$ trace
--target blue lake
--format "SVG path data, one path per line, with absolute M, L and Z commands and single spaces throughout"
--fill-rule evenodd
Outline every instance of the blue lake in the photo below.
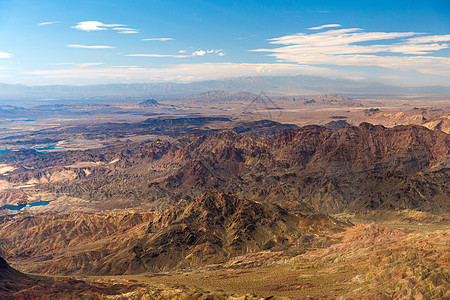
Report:
M 6 209 L 19 211 L 23 208 L 27 206 L 28 205 L 4 205 L 6 206 L 1 206 L 0 209 Z M 51 202 L 49 201 L 39 201 L 41 202 L 30 203 L 29 206 L 31 207 L 38 206 L 42 206 L 47 205 Z
M 59 149 L 64 149 L 64 147 L 46 146 L 48 147 L 32 148 L 26 148 L 12 149 L 8 149 L 0 150 L 0 153 L 5 153 L 15 151 L 28 150 L 32 150 L 44 152 L 48 150 Z

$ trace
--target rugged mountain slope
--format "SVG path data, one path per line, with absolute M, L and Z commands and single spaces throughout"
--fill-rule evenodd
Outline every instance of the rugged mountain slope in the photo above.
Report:
M 316 126 L 308 126 L 294 130 L 286 130 L 271 136 L 255 136 L 228 131 L 221 131 L 209 136 L 192 135 L 168 142 L 122 145 L 95 150 L 58 153 L 37 153 L 29 151 L 0 155 L 0 160 L 10 171 L 1 175 L 1 186 L 15 185 L 23 200 L 35 192 L 74 196 L 85 200 L 82 204 L 96 211 L 135 208 L 133 213 L 114 211 L 91 214 L 78 212 L 25 215 L 0 218 L 0 255 L 13 262 L 20 270 L 48 274 L 106 275 L 193 269 L 207 265 L 238 267 L 280 261 L 279 267 L 299 271 L 310 268 L 308 284 L 302 276 L 293 277 L 290 284 L 264 284 L 266 290 L 286 292 L 291 289 L 316 288 L 320 292 L 322 280 L 328 285 L 331 279 L 343 278 L 349 295 L 375 295 L 380 296 L 443 298 L 448 288 L 448 232 L 444 230 L 434 233 L 421 232 L 413 235 L 406 231 L 365 224 L 341 233 L 348 225 L 319 212 L 367 214 L 371 219 L 390 215 L 392 219 L 417 220 L 445 223 L 449 212 L 450 186 L 450 139 L 448 134 L 418 126 L 400 126 L 389 128 L 363 123 L 337 130 Z M 442 218 L 410 209 L 442 213 Z M 332 287 L 340 288 L 344 285 L 340 281 Z M 12 194 L 5 194 L 4 199 L 12 199 Z M 322 274 L 332 274 L 324 280 Z M 305 253 L 310 249 L 326 248 Z M 294 260 L 284 260 L 296 256 Z
M 288 247 L 297 239 L 301 232 L 298 226 L 299 221 L 297 217 L 290 215 L 279 207 L 272 205 L 263 205 L 251 201 L 239 199 L 233 196 L 214 191 L 210 191 L 183 207 L 178 204 L 171 209 L 157 221 L 151 224 L 148 231 L 152 235 L 148 239 L 142 240 L 135 249 L 140 252 L 140 256 L 145 265 L 152 270 L 165 269 L 176 267 L 181 268 L 216 263 L 223 263 L 231 257 L 248 253 L 271 249 L 278 250 Z
M 40 189 L 61 195 L 68 195 L 89 200 L 94 209 L 135 207 L 143 205 L 164 208 L 184 194 L 195 196 L 214 188 L 226 193 L 231 192 L 257 201 L 278 203 L 294 212 L 313 212 L 336 213 L 348 210 L 359 211 L 378 209 L 413 209 L 434 212 L 448 212 L 447 202 L 450 192 L 450 138 L 448 134 L 418 126 L 399 126 L 391 128 L 363 123 L 358 126 L 348 126 L 337 131 L 318 126 L 306 126 L 296 130 L 286 130 L 267 137 L 260 137 L 228 131 L 221 131 L 209 136 L 192 135 L 169 142 L 124 145 L 95 150 L 37 154 L 30 152 L 0 155 L 0 162 L 17 169 L 0 177 L 10 182 L 33 184 L 41 183 Z M 16 158 L 15 166 L 10 163 Z
M 437 118 L 433 119 L 429 121 L 422 125 L 430 129 L 435 130 L 440 130 L 442 131 L 450 134 L 450 116 L 446 115 L 448 116 L 444 116 Z
M 366 109 L 364 111 L 365 116 L 370 122 L 383 124 L 387 126 L 391 126 L 403 124 L 404 125 L 408 124 L 421 125 L 432 130 L 440 130 L 447 133 L 450 133 L 450 124 L 449 107 L 443 107 L 439 108 L 433 107 L 425 107 L 419 108 L 415 107 L 412 109 L 399 112 L 390 112 L 383 109 L 376 108 Z
M 0 219 L 0 253 L 28 272 L 38 272 L 48 274 L 62 274 L 66 275 L 81 274 L 103 275 L 140 273 L 146 271 L 156 271 L 195 267 L 218 263 L 223 263 L 236 256 L 265 250 L 278 251 L 290 249 L 301 252 L 317 242 L 321 243 L 329 241 L 320 237 L 323 232 L 342 230 L 350 225 L 330 218 L 297 216 L 288 213 L 277 205 L 257 203 L 214 191 L 211 191 L 191 201 L 181 200 L 156 218 L 152 213 L 92 214 L 81 213 L 63 214 L 50 214 Z
M 26 275 L 10 267 L 4 259 L 0 257 L 0 296 L 4 292 L 11 290 L 17 290 L 26 286 L 30 286 L 30 285 L 35 283 L 37 280 Z
M 380 299 L 447 299 L 450 295 L 450 256 L 448 251 L 448 242 L 449 230 L 440 230 L 433 232 L 420 231 L 411 233 L 403 229 L 391 228 L 373 224 L 360 224 L 336 235 L 342 237 L 342 241 L 326 248 L 315 250 L 298 257 L 298 262 L 304 264 L 315 263 L 320 266 L 318 271 L 331 272 L 339 267 L 333 262 L 347 266 L 348 273 L 354 272 L 353 278 L 349 278 L 348 282 L 357 283 L 360 287 L 360 295 L 374 295 L 369 298 Z
M 177 156 L 187 161 L 167 182 L 183 190 L 197 190 L 211 186 L 223 190 L 245 194 L 255 200 L 275 202 L 288 207 L 305 207 L 324 212 L 338 212 L 348 209 L 352 210 L 409 208 L 433 211 L 445 211 L 449 193 L 450 140 L 448 135 L 441 132 L 431 131 L 419 126 L 401 126 L 391 129 L 364 123 L 357 127 L 348 127 L 337 131 L 315 126 L 307 126 L 297 130 L 290 130 L 281 132 L 265 139 L 244 136 L 230 132 L 222 132 L 195 142 L 185 148 L 179 150 Z
M 0 298 L 3 299 L 89 299 L 101 299 L 108 296 L 120 296 L 138 289 L 134 286 L 104 284 L 89 284 L 83 281 L 68 278 L 63 280 L 56 280 L 44 277 L 27 275 L 20 272 L 10 267 L 3 258 L 0 257 Z
M 83 273 L 90 272 L 94 274 L 123 273 L 129 268 L 135 268 L 135 272 L 143 269 L 134 266 L 132 257 L 128 251 L 145 232 L 148 223 L 153 217 L 152 213 L 87 214 L 83 213 L 72 213 L 70 214 L 48 214 L 17 218 L 1 218 L 0 231 L 2 232 L 0 242 L 0 252 L 10 260 L 22 262 L 26 271 L 32 272 L 70 274 L 74 272 Z M 110 261 L 104 258 L 109 256 L 117 259 L 112 266 Z M 30 261 L 37 264 L 29 264 Z

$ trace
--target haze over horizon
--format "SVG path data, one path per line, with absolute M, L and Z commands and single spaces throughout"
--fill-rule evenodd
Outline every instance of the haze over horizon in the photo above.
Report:
M 371 81 L 402 86 L 450 85 L 450 4 L 446 1 L 320 1 L 247 1 L 243 3 L 236 1 L 219 2 L 205 1 L 73 1 L 63 4 L 55 0 L 32 1 L 28 0 L 16 1 L 7 0 L 0 3 L 0 82 L 10 84 L 42 85 L 57 84 L 73 85 L 154 82 L 190 82 L 248 76 L 309 75 L 342 78 L 360 81 Z

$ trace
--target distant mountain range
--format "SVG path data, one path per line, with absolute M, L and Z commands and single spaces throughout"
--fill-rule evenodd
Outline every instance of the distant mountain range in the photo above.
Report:
M 450 95 L 450 87 L 440 86 L 406 87 L 395 86 L 372 82 L 313 76 L 297 75 L 299 76 L 275 76 L 243 77 L 220 80 L 215 80 L 187 83 L 145 83 L 89 85 L 85 86 L 55 85 L 32 86 L 4 84 L 0 83 L 0 100 L 4 101 L 17 99 L 24 100 L 53 99 L 64 100 L 134 100 L 149 97 L 160 99 L 176 97 L 216 90 L 220 90 L 232 93 L 249 92 L 258 94 L 262 92 L 270 96 L 331 94 L 358 95 L 432 95 L 440 96 Z

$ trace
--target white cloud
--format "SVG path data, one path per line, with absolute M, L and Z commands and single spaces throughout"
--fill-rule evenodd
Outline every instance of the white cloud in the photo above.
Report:
M 259 52 L 267 52 L 281 61 L 312 65 L 362 66 L 376 66 L 385 68 L 407 70 L 414 70 L 422 73 L 439 75 L 450 76 L 450 58 L 425 55 L 443 49 L 449 48 L 448 44 L 441 42 L 450 40 L 450 35 L 418 36 L 422 33 L 408 32 L 366 32 L 358 28 L 332 30 L 311 34 L 298 33 L 268 40 L 272 44 L 279 44 L 284 46 L 271 49 L 256 49 L 250 51 Z M 367 45 L 357 44 L 363 42 L 372 42 Z M 385 55 L 388 53 L 395 53 L 398 55 Z
M 182 54 L 188 52 L 185 50 L 179 50 L 178 52 Z
M 194 51 L 192 54 L 192 56 L 202 56 L 206 54 L 206 51 L 202 50 L 196 50 L 198 51 Z
M 162 42 L 167 41 L 175 40 L 172 38 L 145 38 L 147 39 L 142 39 L 142 41 L 164 41 Z
M 307 28 L 310 30 L 320 30 L 326 28 L 340 27 L 343 25 L 337 24 L 329 24 L 325 25 L 322 25 L 322 26 Z
M 122 67 L 100 68 L 74 68 L 55 70 L 37 70 L 26 73 L 46 78 L 53 78 L 57 79 L 68 78 L 91 79 L 107 78 L 112 79 L 145 81 L 173 81 L 182 82 L 203 80 L 210 79 L 219 79 L 228 77 L 245 76 L 278 75 L 294 75 L 301 74 L 322 75 L 329 74 L 334 71 L 327 68 L 300 65 L 296 64 L 261 64 L 239 63 L 205 63 L 201 64 L 180 64 L 162 68 Z
M 85 45 L 69 44 L 71 45 L 67 45 L 67 47 L 72 48 L 76 48 L 93 49 L 113 49 L 116 47 L 110 46 L 99 45 L 91 46 Z
M 132 34 L 140 32 L 138 31 L 140 30 L 126 27 L 128 25 L 120 24 L 105 24 L 101 22 L 97 21 L 86 21 L 82 22 L 78 22 L 76 26 L 71 27 L 82 31 L 102 31 L 111 29 L 114 30 L 118 31 L 118 33 L 125 34 Z
M 37 26 L 41 26 L 50 25 L 58 23 L 60 23 L 60 21 L 49 21 L 47 22 L 42 22 L 37 24 Z
M 185 55 L 178 55 L 160 54 L 128 54 L 124 56 L 133 57 L 151 57 L 162 58 L 167 57 L 180 58 L 184 58 L 189 56 Z
M 108 25 L 113 25 L 111 24 L 103 24 L 102 22 L 96 21 L 86 21 L 82 22 L 78 22 L 77 25 L 73 26 L 72 28 L 83 31 L 97 31 L 106 30 L 108 29 L 104 27 L 112 27 Z M 121 25 L 117 24 L 117 25 L 113 27 L 120 27 L 124 25 Z
M 190 55 L 195 56 L 204 56 L 206 54 L 217 54 L 218 56 L 222 56 L 226 55 L 224 54 L 222 49 L 210 49 L 208 50 L 199 50 L 195 51 Z
M 0 52 L 0 58 L 10 58 L 14 55 L 13 54 L 5 52 Z

